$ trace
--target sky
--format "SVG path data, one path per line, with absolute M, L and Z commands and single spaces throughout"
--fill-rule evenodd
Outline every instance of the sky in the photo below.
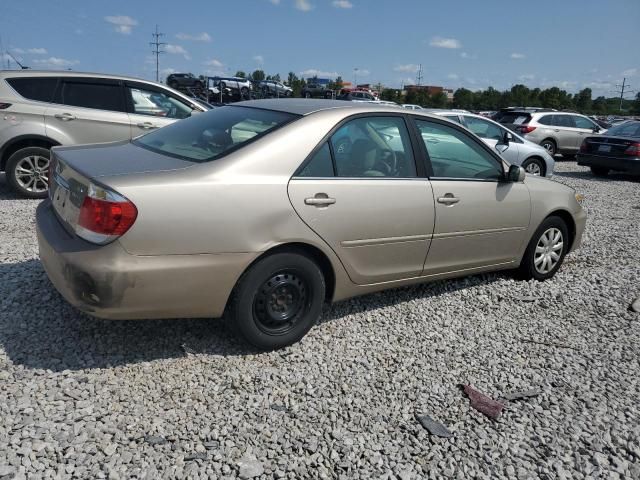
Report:
M 0 37 L 2 51 L 9 50 L 20 62 L 34 68 L 103 72 L 155 79 L 155 61 L 149 43 L 157 23 L 166 53 L 160 56 L 161 82 L 170 72 L 191 72 L 197 75 L 233 75 L 238 69 L 249 72 L 261 67 L 269 74 L 279 73 L 284 79 L 291 70 L 299 76 L 341 77 L 360 83 L 379 83 L 394 88 L 416 83 L 417 66 L 422 64 L 422 84 L 476 90 L 492 86 L 502 91 L 517 83 L 544 88 L 556 85 L 572 93 L 589 86 L 595 95 L 615 96 L 616 87 L 626 76 L 632 90 L 640 91 L 640 53 L 638 35 L 640 20 L 640 0 L 536 0 L 524 2 L 496 0 L 177 0 L 111 0 L 102 2 L 87 0 L 0 0 Z M 7 65 L 5 54 L 0 54 L 5 69 Z

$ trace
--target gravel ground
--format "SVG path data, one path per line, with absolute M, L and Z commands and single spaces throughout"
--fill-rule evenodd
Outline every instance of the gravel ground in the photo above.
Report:
M 363 478 L 411 479 L 416 478 L 640 478 L 639 360 L 640 314 L 629 311 L 629 304 L 640 295 L 640 185 L 638 179 L 617 175 L 602 181 L 571 162 L 562 162 L 555 179 L 585 193 L 588 224 L 582 249 L 568 257 L 556 279 L 543 283 L 513 281 L 507 274 L 487 275 L 396 290 L 343 302 L 327 309 L 322 321 L 302 342 L 278 353 L 258 354 L 236 341 L 217 320 L 115 322 L 92 319 L 67 306 L 50 284 L 38 261 L 33 218 L 37 202 L 15 199 L 0 176 L 0 478 Z M 539 389 L 540 396 L 510 403 L 496 422 L 473 410 L 457 385 L 470 384 L 494 398 L 513 391 Z M 423 412 L 444 423 L 454 435 L 447 439 L 431 436 L 414 418 Z

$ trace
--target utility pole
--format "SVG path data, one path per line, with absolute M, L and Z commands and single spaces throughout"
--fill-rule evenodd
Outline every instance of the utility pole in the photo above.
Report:
M 422 71 L 422 64 L 419 64 L 419 66 L 416 78 L 416 83 L 419 87 L 421 84 L 423 76 Z
M 357 88 L 357 77 L 358 67 L 354 68 L 354 88 Z
M 155 48 L 152 51 L 156 58 L 156 81 L 159 82 L 159 55 L 165 53 L 164 50 L 161 50 L 161 47 L 167 44 L 166 42 L 160 42 L 161 37 L 165 35 L 163 33 L 159 33 L 157 23 L 156 26 L 155 33 L 151 33 L 154 40 L 153 42 L 150 42 L 150 45 Z

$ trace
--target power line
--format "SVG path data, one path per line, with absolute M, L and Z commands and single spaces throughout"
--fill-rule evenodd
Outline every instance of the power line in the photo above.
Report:
M 630 85 L 626 83 L 626 76 L 625 78 L 624 76 L 622 85 L 617 84 L 618 90 L 615 90 L 615 94 L 619 94 L 620 97 L 619 110 L 622 111 L 622 107 L 625 93 L 632 93 L 635 91 L 629 90 Z
M 157 23 L 156 26 L 155 33 L 151 33 L 154 40 L 153 42 L 150 42 L 150 45 L 155 48 L 152 51 L 156 58 L 156 81 L 159 82 L 159 55 L 165 53 L 165 51 L 160 49 L 161 47 L 168 44 L 165 42 L 160 42 L 160 38 L 165 35 L 163 33 L 159 33 Z

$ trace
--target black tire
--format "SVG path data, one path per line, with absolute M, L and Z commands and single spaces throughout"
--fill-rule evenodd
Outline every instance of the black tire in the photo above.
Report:
M 333 95 L 332 96 L 332 92 L 325 92 L 324 98 L 327 99 L 332 99 Z
M 528 245 L 517 273 L 519 278 L 527 280 L 534 279 L 540 281 L 546 280 L 554 276 L 562 264 L 569 245 L 569 232 L 566 223 L 562 218 L 555 216 L 551 216 L 546 218 L 536 230 Z M 546 235 L 552 228 L 560 232 L 562 236 L 560 239 L 562 246 L 559 250 L 554 252 L 559 256 L 552 268 L 545 272 L 540 270 L 536 266 L 536 250 L 543 241 L 543 235 Z M 539 252 L 539 255 L 544 256 L 547 252 Z
M 521 166 L 529 173 L 535 175 L 544 176 L 546 172 L 546 167 L 545 162 L 538 158 L 534 157 L 533 158 L 529 158 L 524 161 Z
M 240 91 L 241 95 L 241 98 L 250 98 L 249 91 L 250 90 L 246 87 L 242 87 Z
M 50 159 L 50 150 L 40 147 L 26 147 L 15 152 L 10 156 L 5 167 L 6 178 L 11 188 L 22 197 L 35 199 L 46 198 L 48 192 L 48 163 Z M 34 184 L 39 188 L 45 188 L 41 191 L 31 190 L 25 187 L 26 180 L 18 178 L 20 175 L 16 168 L 24 162 L 22 161 L 28 158 L 42 158 L 46 159 L 47 166 L 44 166 L 44 162 L 38 161 L 38 164 L 44 168 L 38 169 L 34 176 Z
M 609 168 L 592 166 L 590 168 L 592 172 L 595 176 L 602 177 L 606 177 L 608 174 L 610 170 Z
M 304 98 L 308 98 L 306 99 L 312 98 L 312 94 L 309 92 L 304 92 Z
M 319 320 L 325 298 L 325 280 L 322 272 L 314 261 L 302 254 L 301 253 L 276 253 L 260 260 L 249 269 L 241 278 L 235 288 L 225 315 L 233 330 L 240 334 L 248 343 L 262 350 L 272 350 L 281 348 L 299 341 Z
M 549 154 L 553 157 L 557 152 L 557 145 L 555 141 L 552 139 L 548 138 L 539 143 L 541 144 L 540 145 L 547 150 Z

